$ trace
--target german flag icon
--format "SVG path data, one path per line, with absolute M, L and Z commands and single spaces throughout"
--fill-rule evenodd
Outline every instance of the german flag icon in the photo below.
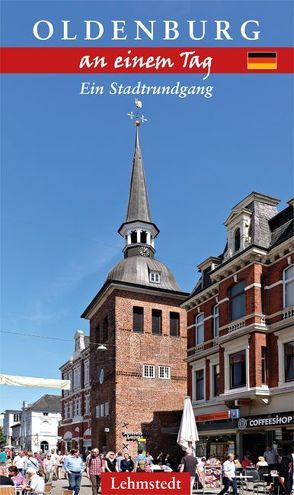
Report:
M 248 52 L 247 55 L 247 69 L 250 70 L 266 70 L 270 69 L 275 70 L 277 69 L 277 52 Z

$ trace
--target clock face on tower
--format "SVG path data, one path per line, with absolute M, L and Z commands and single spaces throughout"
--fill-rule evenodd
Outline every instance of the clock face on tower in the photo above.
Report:
M 150 252 L 148 248 L 149 247 L 140 247 L 139 250 L 139 254 L 142 256 L 148 257 L 150 256 Z

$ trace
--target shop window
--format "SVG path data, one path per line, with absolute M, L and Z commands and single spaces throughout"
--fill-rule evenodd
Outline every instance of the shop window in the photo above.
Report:
M 139 333 L 143 333 L 143 328 L 144 312 L 144 308 L 142 307 L 133 307 L 133 331 Z
M 294 379 L 294 341 L 290 341 L 292 342 L 285 343 L 284 346 L 284 362 L 285 378 L 285 382 L 293 381 Z
M 158 335 L 162 333 L 162 314 L 161 310 L 152 309 L 152 333 Z
M 294 306 L 294 265 L 290 266 L 284 270 L 283 274 L 284 302 L 284 308 L 291 307 L 289 306 Z
M 204 342 L 204 313 L 202 313 L 196 316 L 196 345 L 201 344 Z
M 180 330 L 180 317 L 179 313 L 174 312 L 170 312 L 170 336 L 175 336 L 175 337 L 179 336 Z
M 196 401 L 200 400 L 204 400 L 204 369 L 199 370 L 195 371 L 195 399 Z
M 230 388 L 236 388 L 246 386 L 246 359 L 245 350 L 229 355 L 230 377 Z
M 268 384 L 268 362 L 267 347 L 262 347 L 261 350 L 261 378 L 262 384 Z
M 212 369 L 213 377 L 212 375 L 212 380 L 213 392 L 212 390 L 213 397 L 215 397 L 219 395 L 219 391 L 220 373 L 220 369 L 219 364 L 215 364 L 217 365 L 213 365 Z
M 229 293 L 230 305 L 230 317 L 231 321 L 238 319 L 242 317 L 246 314 L 246 306 L 245 285 L 245 281 L 241 281 L 232 287 L 231 288 Z
M 216 304 L 213 308 L 213 338 L 218 338 L 219 334 L 219 306 L 217 305 Z

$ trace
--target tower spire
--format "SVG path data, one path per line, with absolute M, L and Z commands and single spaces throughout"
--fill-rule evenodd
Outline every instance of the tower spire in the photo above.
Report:
M 135 102 L 137 109 L 136 115 L 132 111 L 128 114 L 131 119 L 135 119 L 136 130 L 135 141 L 135 147 L 133 159 L 132 170 L 129 192 L 127 213 L 125 221 L 119 229 L 119 233 L 125 238 L 126 244 L 124 250 L 125 256 L 142 254 L 144 251 L 144 255 L 153 256 L 154 252 L 154 239 L 159 232 L 158 228 L 152 223 L 151 212 L 149 204 L 146 181 L 144 171 L 142 155 L 139 138 L 139 130 L 140 124 L 148 120 L 143 115 L 139 115 L 138 109 L 142 108 L 142 101 L 136 100 Z M 128 249 L 134 247 L 137 249 Z

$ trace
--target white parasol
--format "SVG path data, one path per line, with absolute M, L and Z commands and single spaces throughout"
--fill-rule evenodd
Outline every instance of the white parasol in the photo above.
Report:
M 193 409 L 190 397 L 186 396 L 184 400 L 184 405 L 182 417 L 177 439 L 177 443 L 185 450 L 192 447 L 193 453 L 195 452 L 196 443 L 199 439 L 195 418 Z

